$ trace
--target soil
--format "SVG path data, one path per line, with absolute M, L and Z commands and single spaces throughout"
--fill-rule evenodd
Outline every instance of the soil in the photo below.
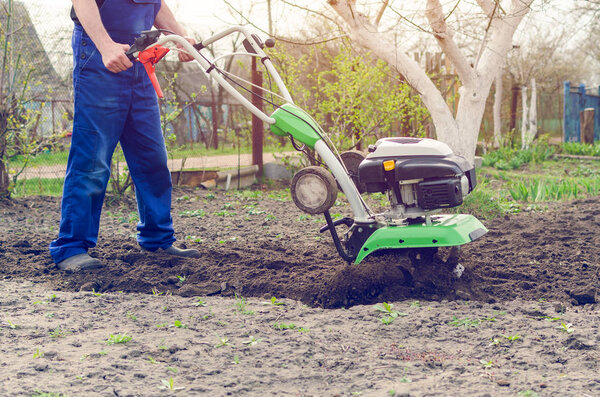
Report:
M 543 211 L 525 212 L 486 222 L 490 233 L 460 250 L 442 250 L 431 259 L 413 264 L 404 253 L 390 252 L 370 255 L 361 265 L 347 265 L 337 254 L 329 236 L 318 232 L 324 222 L 321 217 L 308 217 L 295 208 L 287 193 L 253 191 L 222 192 L 176 189 L 172 212 L 180 246 L 200 249 L 201 259 L 170 258 L 164 254 L 141 252 L 135 240 L 136 209 L 134 198 L 108 199 L 103 214 L 98 246 L 89 253 L 103 261 L 107 267 L 80 274 L 56 270 L 46 249 L 58 231 L 60 199 L 39 197 L 0 203 L 0 259 L 3 279 L 0 283 L 1 335 L 0 393 L 4 395 L 31 395 L 35 390 L 73 395 L 141 396 L 168 395 L 171 391 L 159 388 L 171 378 L 180 395 L 394 395 L 590 395 L 600 395 L 597 292 L 600 263 L 600 198 L 553 205 Z M 374 308 L 383 302 L 393 302 L 393 310 L 403 312 L 385 324 L 380 319 L 389 318 Z M 107 344 L 110 334 L 128 334 L 133 339 L 125 343 Z M 333 216 L 351 215 L 349 208 L 341 198 Z M 466 269 L 459 279 L 452 271 L 459 262 Z

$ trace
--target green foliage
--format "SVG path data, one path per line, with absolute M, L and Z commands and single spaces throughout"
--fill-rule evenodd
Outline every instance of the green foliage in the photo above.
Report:
M 481 176 L 478 176 L 479 181 L 476 187 L 464 200 L 462 205 L 451 210 L 456 213 L 467 213 L 476 216 L 477 218 L 491 220 L 496 218 L 506 213 L 508 204 L 498 193 L 490 188 L 489 184 L 489 180 Z
M 549 159 L 556 153 L 556 148 L 547 144 L 539 143 L 523 150 L 509 147 L 503 147 L 484 156 L 483 161 L 483 166 L 489 166 L 501 170 L 511 170 L 521 168 L 523 165 L 531 163 L 540 163 Z
M 517 201 L 530 202 L 536 202 L 555 201 L 575 199 L 583 197 L 587 195 L 594 196 L 600 194 L 600 177 L 590 178 L 566 179 L 554 179 L 542 177 L 529 178 L 515 182 L 510 185 L 509 192 L 512 198 Z
M 341 45 L 334 48 L 324 44 L 310 47 L 310 50 L 297 55 L 292 48 L 276 48 L 270 51 L 270 55 L 280 71 L 290 92 L 296 103 L 310 114 L 329 134 L 337 148 L 344 150 L 354 147 L 360 142 L 364 144 L 372 142 L 379 137 L 397 135 L 397 130 L 401 128 L 419 136 L 424 134 L 423 121 L 429 116 L 418 96 L 412 93 L 408 85 L 398 80 L 387 64 L 380 60 L 376 60 L 369 54 L 357 55 L 349 45 Z
M 587 144 L 572 142 L 563 143 L 562 149 L 565 154 L 575 155 L 579 155 L 592 156 L 600 157 L 600 143 L 596 143 L 592 145 L 591 144 Z

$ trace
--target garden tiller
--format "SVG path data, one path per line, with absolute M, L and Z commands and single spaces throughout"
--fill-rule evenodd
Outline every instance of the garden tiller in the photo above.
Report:
M 265 45 L 257 35 L 251 33 L 244 27 L 232 27 L 192 46 L 184 37 L 173 34 L 163 36 L 156 30 L 143 32 L 128 52 L 130 59 L 139 59 L 145 66 L 160 98 L 162 94 L 154 72 L 154 65 L 169 51 L 163 44 L 174 43 L 194 57 L 202 69 L 252 113 L 267 124 L 275 135 L 289 137 L 297 150 L 314 149 L 326 167 L 310 166 L 297 171 L 291 182 L 291 194 L 296 206 L 310 214 L 323 214 L 327 223 L 320 232 L 330 232 L 339 255 L 346 261 L 358 264 L 371 253 L 386 249 L 399 249 L 419 257 L 434 254 L 439 247 L 461 246 L 480 237 L 488 231 L 474 216 L 462 214 L 444 215 L 436 213 L 441 209 L 459 206 L 476 185 L 476 175 L 473 166 L 464 158 L 454 154 L 446 144 L 430 139 L 400 137 L 384 138 L 369 146 L 367 154 L 357 151 L 350 151 L 339 154 L 327 135 L 309 114 L 295 105 L 280 76 L 263 50 Z M 277 105 L 263 96 L 259 98 L 272 104 L 277 109 L 269 116 L 256 107 L 239 91 L 240 87 L 249 92 L 245 86 L 239 83 L 242 79 L 219 68 L 216 63 L 220 58 L 241 54 L 258 57 L 279 89 L 279 94 L 268 91 L 270 95 L 282 98 L 283 105 Z M 231 34 L 243 34 L 245 52 L 230 54 L 211 60 L 202 53 L 204 48 Z M 387 193 L 390 205 L 387 211 L 377 214 L 371 211 L 360 194 L 377 192 Z M 338 188 L 343 191 L 355 217 L 333 220 L 328 210 L 336 203 Z M 344 225 L 348 228 L 341 239 L 338 234 L 336 227 Z M 271 47 L 274 42 L 270 38 L 265 44 Z

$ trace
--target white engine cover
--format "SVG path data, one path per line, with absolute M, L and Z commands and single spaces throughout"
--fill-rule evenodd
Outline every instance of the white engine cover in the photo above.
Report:
M 439 141 L 427 138 L 395 137 L 391 138 L 382 138 L 377 141 L 374 146 L 376 150 L 372 151 L 373 146 L 369 148 L 370 153 L 367 156 L 368 159 L 381 158 L 388 158 L 402 156 L 410 157 L 429 156 L 446 156 L 452 154 L 452 150 L 446 144 Z

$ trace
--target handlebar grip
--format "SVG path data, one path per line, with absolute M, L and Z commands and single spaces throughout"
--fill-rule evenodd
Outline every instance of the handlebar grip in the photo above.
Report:
M 136 59 L 135 55 L 134 57 L 135 50 L 132 51 L 131 47 L 130 50 L 129 50 L 125 53 L 128 59 L 132 62 L 134 62 Z

